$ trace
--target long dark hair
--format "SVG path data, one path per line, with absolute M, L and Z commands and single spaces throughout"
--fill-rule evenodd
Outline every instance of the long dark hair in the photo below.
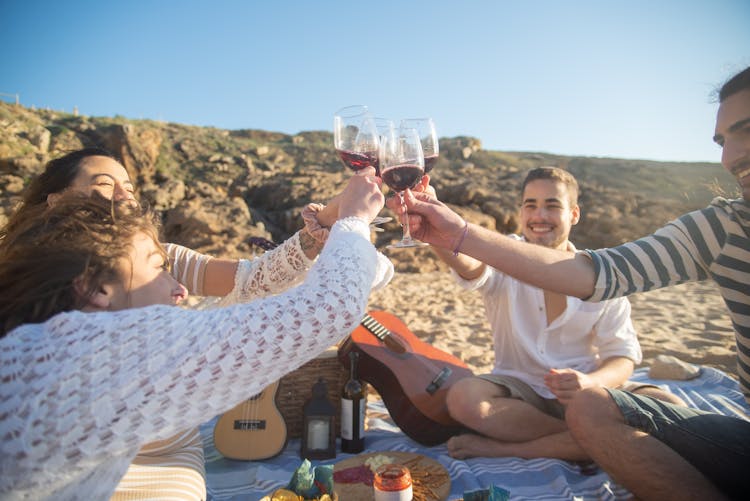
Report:
M 95 194 L 89 197 L 76 193 L 65 193 L 51 208 L 46 203 L 28 207 L 23 220 L 18 222 L 0 241 L 0 337 L 21 324 L 43 322 L 58 313 L 82 308 L 90 297 L 101 285 L 126 281 L 130 278 L 123 276 L 122 260 L 129 258 L 134 236 L 138 233 L 147 233 L 157 242 L 158 231 L 153 213 L 133 204 L 108 200 Z
M 96 156 L 105 156 L 117 161 L 112 153 L 104 149 L 96 147 L 91 147 L 74 151 L 56 159 L 51 160 L 47 163 L 43 172 L 31 182 L 24 192 L 23 197 L 23 204 L 28 205 L 46 204 L 48 195 L 55 193 L 60 193 L 70 186 L 78 174 L 82 161 L 89 157 Z
M 46 205 L 48 195 L 55 193 L 61 193 L 70 186 L 78 174 L 82 163 L 87 157 L 102 156 L 118 161 L 112 153 L 104 149 L 96 147 L 90 147 L 73 151 L 61 157 L 49 161 L 40 175 L 33 179 L 22 195 L 22 200 L 9 219 L 6 227 L 0 232 L 0 236 L 6 233 L 26 217 L 26 212 L 31 208 L 41 205 Z

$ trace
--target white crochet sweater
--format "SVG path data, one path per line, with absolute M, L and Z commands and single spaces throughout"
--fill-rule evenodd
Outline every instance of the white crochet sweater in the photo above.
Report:
M 308 274 L 306 282 L 286 292 L 246 304 L 199 311 L 160 306 L 103 313 L 70 312 L 58 315 L 43 324 L 27 324 L 9 332 L 0 342 L 0 499 L 107 499 L 143 444 L 172 436 L 179 431 L 201 423 L 247 399 L 349 334 L 362 318 L 376 270 L 376 252 L 369 240 L 369 228 L 364 221 L 349 217 L 334 224 L 328 242 Z

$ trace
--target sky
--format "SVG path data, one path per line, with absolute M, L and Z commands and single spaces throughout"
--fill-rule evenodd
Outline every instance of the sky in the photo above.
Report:
M 719 161 L 720 149 L 711 141 L 717 106 L 713 92 L 724 80 L 750 65 L 750 0 L 384 0 L 370 1 L 298 0 L 0 0 L 0 99 L 13 102 L 17 93 L 21 104 L 94 116 L 116 116 L 231 129 L 260 129 L 291 134 L 311 130 L 331 130 L 334 112 L 345 105 L 366 104 L 375 115 L 394 119 L 431 116 L 441 137 L 474 136 L 489 150 L 547 152 L 552 154 L 677 161 Z

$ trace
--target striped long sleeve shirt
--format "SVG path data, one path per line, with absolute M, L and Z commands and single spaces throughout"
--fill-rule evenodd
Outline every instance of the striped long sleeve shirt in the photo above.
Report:
M 707 208 L 686 214 L 664 226 L 651 235 L 613 248 L 586 251 L 593 261 L 596 275 L 595 291 L 589 300 L 598 301 L 687 282 L 711 279 L 715 281 L 728 308 L 735 333 L 738 359 L 737 370 L 741 389 L 747 401 L 750 402 L 750 205 L 742 199 L 734 200 L 715 198 Z

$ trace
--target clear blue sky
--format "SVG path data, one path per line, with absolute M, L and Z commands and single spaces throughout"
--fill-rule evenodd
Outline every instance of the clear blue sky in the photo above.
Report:
M 750 0 L 456 0 L 376 0 L 372 1 L 284 0 L 90 0 L 0 0 L 0 93 L 20 94 L 21 103 L 95 116 L 124 116 L 231 129 L 252 128 L 293 133 L 308 130 L 331 130 L 334 110 L 349 104 L 368 104 L 376 115 L 390 117 L 433 116 L 441 136 L 471 135 L 480 138 L 485 149 L 664 160 L 718 161 L 720 152 L 711 142 L 716 106 L 709 96 L 718 83 L 750 64 Z

